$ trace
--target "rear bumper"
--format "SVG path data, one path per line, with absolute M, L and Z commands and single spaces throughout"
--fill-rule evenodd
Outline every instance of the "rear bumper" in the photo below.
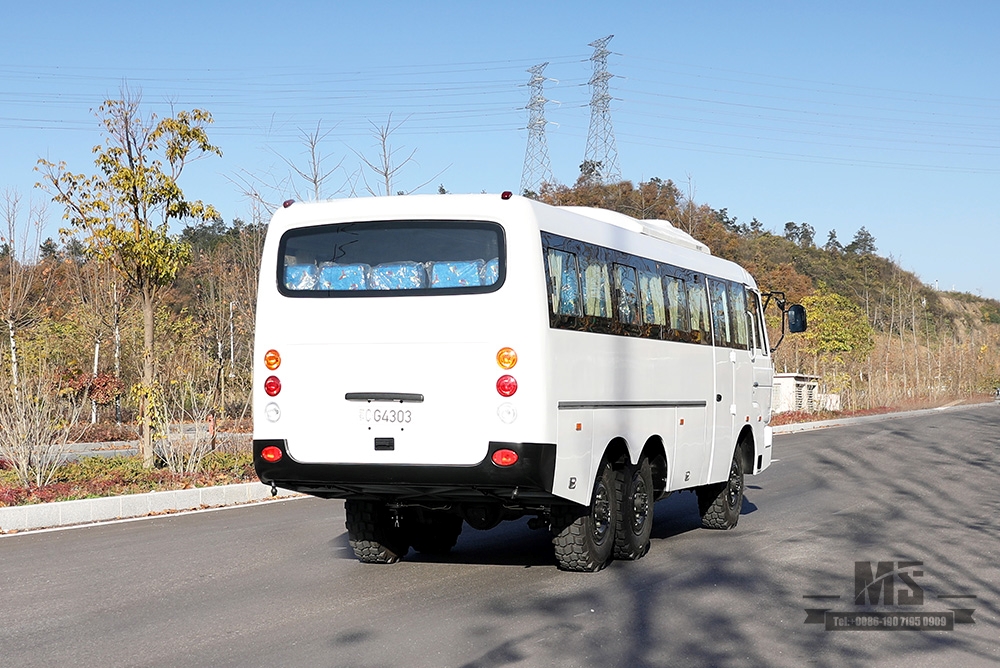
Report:
M 297 462 L 288 454 L 284 440 L 253 440 L 255 470 L 263 483 L 325 498 L 372 498 L 405 503 L 452 503 L 490 499 L 523 502 L 552 500 L 552 487 L 556 455 L 556 444 L 490 442 L 487 456 L 479 463 L 469 466 L 364 464 L 305 464 Z M 518 461 L 510 467 L 499 467 L 490 458 L 498 449 L 508 449 L 518 453 Z M 267 462 L 261 456 L 261 451 L 268 446 L 280 447 L 283 455 L 278 462 Z

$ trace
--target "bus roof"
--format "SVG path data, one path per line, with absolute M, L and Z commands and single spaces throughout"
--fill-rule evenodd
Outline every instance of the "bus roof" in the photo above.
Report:
M 638 219 L 610 210 L 590 207 L 570 206 L 562 206 L 561 208 L 600 221 L 654 237 L 705 253 L 711 254 L 707 245 L 695 239 L 689 234 L 675 227 L 668 220 L 652 219 Z
M 639 252 L 635 242 L 644 237 L 668 244 L 679 253 L 676 260 L 692 269 L 755 284 L 744 268 L 727 260 L 712 255 L 709 247 L 665 220 L 640 220 L 611 210 L 576 206 L 552 206 L 533 199 L 506 194 L 435 194 L 337 199 L 330 201 L 290 203 L 276 212 L 272 221 L 272 232 L 282 232 L 292 227 L 339 222 L 358 221 L 468 218 L 506 220 L 518 208 L 523 214 L 530 210 L 535 223 L 544 229 L 574 236 L 574 231 L 592 242 L 607 243 L 610 237 L 598 231 L 604 225 L 638 236 L 629 245 L 632 252 Z M 616 243 L 625 243 L 624 237 L 615 235 Z M 591 223 L 581 226 L 573 220 Z

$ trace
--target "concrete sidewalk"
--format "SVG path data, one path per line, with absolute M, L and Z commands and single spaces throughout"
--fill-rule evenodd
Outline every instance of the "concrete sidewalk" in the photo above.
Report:
M 286 498 L 300 495 L 280 488 L 276 497 L 271 497 L 271 486 L 256 482 L 128 495 L 6 507 L 0 507 L 0 534 L 38 529 L 80 525 L 112 520 L 166 514 L 184 511 L 244 504 L 278 498 Z
M 847 417 L 821 421 L 796 423 L 772 427 L 775 435 L 801 432 L 869 422 L 878 422 L 915 416 L 931 414 L 946 410 L 963 410 L 985 408 L 985 407 L 1000 408 L 1000 401 L 973 403 L 969 404 L 958 402 L 934 408 L 851 417 Z

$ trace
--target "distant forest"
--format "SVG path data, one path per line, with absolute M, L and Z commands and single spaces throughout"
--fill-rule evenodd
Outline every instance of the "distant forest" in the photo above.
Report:
M 950 401 L 983 394 L 1000 384 L 1000 302 L 967 294 L 936 291 L 877 251 L 877 241 L 864 227 L 846 235 L 843 244 L 835 231 L 821 244 L 808 224 L 788 222 L 780 234 L 765 230 L 758 221 L 741 222 L 721 210 L 689 200 L 669 179 L 605 184 L 584 174 L 573 186 L 547 185 L 529 196 L 550 204 L 603 207 L 639 218 L 666 219 L 708 245 L 714 254 L 736 261 L 750 270 L 764 291 L 777 290 L 809 309 L 809 330 L 803 335 L 787 336 L 775 355 L 776 370 L 818 375 L 822 392 L 838 393 L 844 410 Z M 76 236 L 32 241 L 24 235 L 33 212 L 20 210 L 20 199 L 8 192 L 5 206 L 7 229 L 0 246 L 0 305 L 6 330 L 0 350 L 0 376 L 6 388 L 15 380 L 22 392 L 39 391 L 40 376 L 55 382 L 63 396 L 77 397 L 84 421 L 136 420 L 143 351 L 143 315 L 139 298 L 112 266 L 93 254 Z M 164 289 L 156 306 L 154 363 L 159 391 L 159 417 L 182 416 L 198 421 L 213 413 L 218 419 L 249 418 L 255 296 L 260 254 L 266 227 L 263 214 L 250 222 L 200 221 L 186 226 L 175 240 L 190 249 L 188 260 Z M 39 250 L 31 261 L 12 251 L 14 239 Z M 772 343 L 780 336 L 780 321 L 774 308 L 769 309 Z

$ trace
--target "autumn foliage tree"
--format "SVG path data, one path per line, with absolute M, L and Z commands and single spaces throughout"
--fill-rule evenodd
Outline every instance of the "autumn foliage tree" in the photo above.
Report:
M 171 117 L 160 119 L 141 110 L 139 95 L 123 88 L 121 99 L 109 99 L 96 111 L 106 139 L 93 149 L 98 173 L 91 176 L 70 172 L 65 164 L 39 160 L 43 187 L 53 195 L 53 200 L 65 207 L 64 217 L 70 224 L 67 232 L 84 234 L 89 254 L 111 263 L 141 302 L 143 321 L 142 378 L 137 390 L 142 435 L 141 450 L 145 465 L 151 466 L 154 460 L 152 444 L 153 404 L 156 389 L 154 362 L 154 316 L 158 296 L 190 259 L 190 248 L 170 233 L 170 220 L 192 219 L 213 220 L 220 216 L 213 206 L 186 199 L 178 182 L 184 167 L 199 156 L 222 153 L 210 142 L 205 127 L 212 122 L 211 114 L 204 110 L 180 111 Z
M 802 334 L 804 351 L 813 356 L 814 364 L 813 372 L 826 380 L 830 392 L 846 393 L 851 391 L 851 376 L 845 369 L 854 368 L 868 358 L 874 347 L 875 333 L 859 306 L 846 297 L 821 288 L 815 294 L 804 297 L 801 301 L 809 313 L 809 329 Z

